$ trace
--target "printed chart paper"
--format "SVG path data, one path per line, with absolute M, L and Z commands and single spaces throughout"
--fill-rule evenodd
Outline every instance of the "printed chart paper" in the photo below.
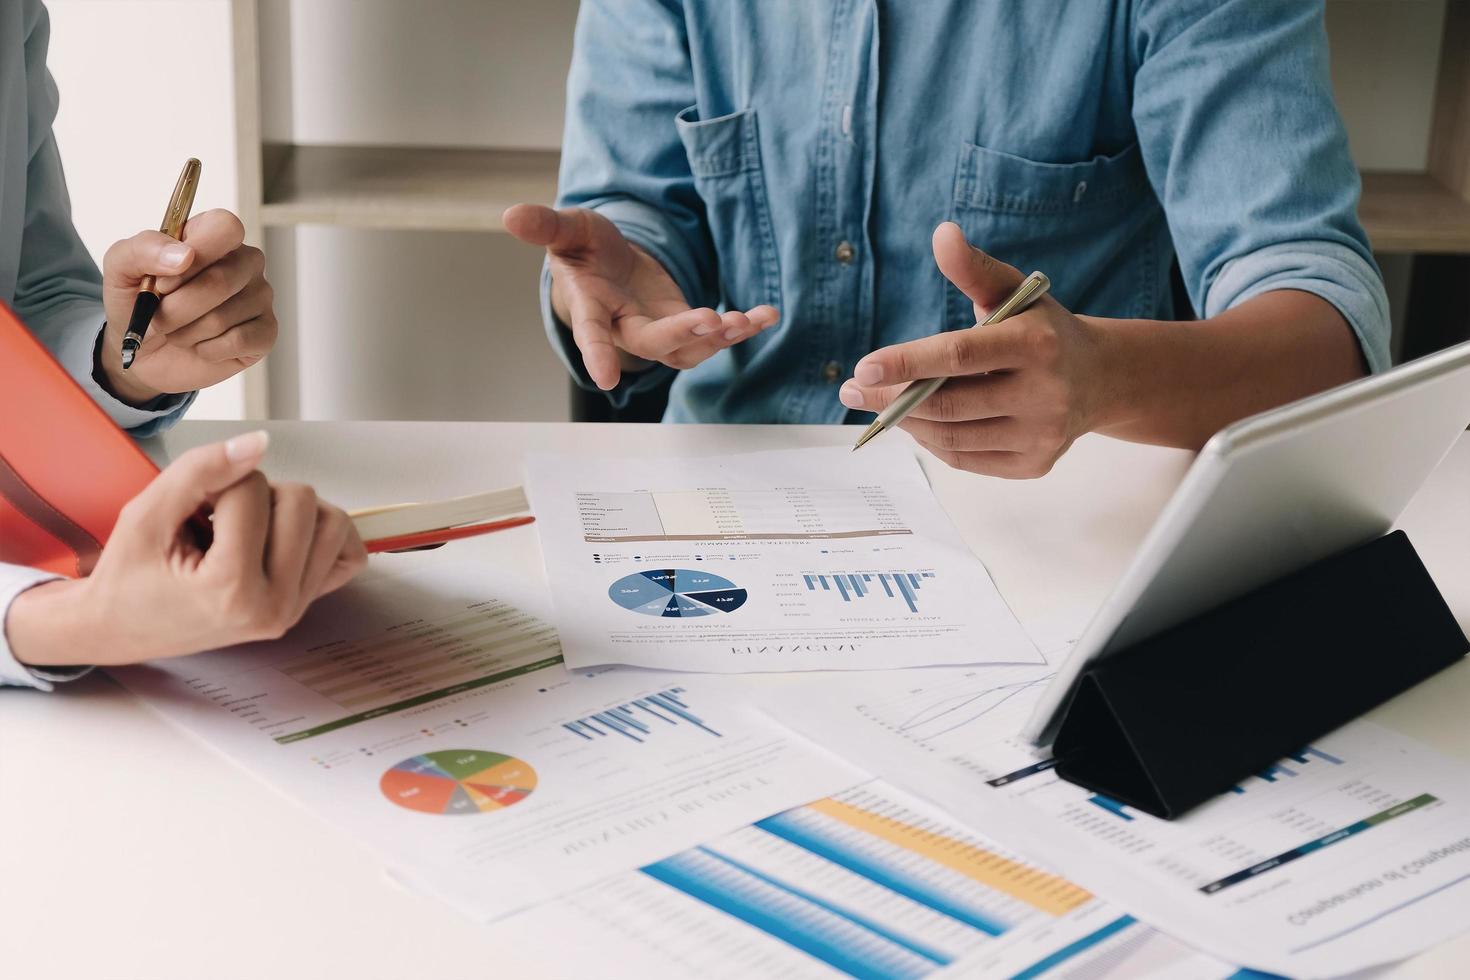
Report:
M 1470 928 L 1470 771 L 1421 744 L 1367 722 L 1354 722 L 1275 765 L 1177 821 L 1164 821 L 1056 778 L 1051 759 L 1015 738 L 1047 678 L 1043 668 L 980 668 L 824 678 L 820 698 L 794 684 L 768 694 L 767 703 L 777 717 L 958 816 L 1115 902 L 1161 931 L 1230 962 L 1296 977 L 1337 975 L 1408 957 Z
M 413 574 L 370 576 L 324 601 L 287 639 L 115 671 L 116 677 L 158 711 L 334 823 L 381 849 L 397 877 L 488 921 L 649 862 L 784 809 L 859 783 L 867 776 L 779 726 L 753 707 L 736 703 L 708 678 L 614 669 L 566 671 L 538 588 L 482 563 L 441 564 Z
M 884 668 L 963 663 L 1037 663 L 1042 658 L 935 499 L 912 452 L 898 445 L 877 445 L 856 457 L 845 446 L 700 458 L 591 459 L 535 454 L 528 461 L 528 484 L 568 665 L 579 667 L 610 663 L 716 673 Z
M 850 977 L 913 980 L 934 976 L 983 978 L 1124 976 L 1138 980 L 1208 980 L 1233 975 L 1235 968 L 1186 948 L 1061 877 L 1046 873 L 894 788 L 876 782 L 777 815 L 496 925 L 493 936 L 535 951 L 549 975 L 627 980 L 674 976 L 734 980 L 750 977 L 815 978 Z

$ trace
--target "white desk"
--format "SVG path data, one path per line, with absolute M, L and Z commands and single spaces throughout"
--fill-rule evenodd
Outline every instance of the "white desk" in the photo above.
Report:
M 0 975 L 35 980 L 46 977 L 246 978 L 534 976 L 520 952 L 443 906 L 392 885 L 371 853 L 155 717 L 105 677 L 93 676 L 54 696 L 6 689 L 0 698 Z M 1028 484 L 982 479 L 926 463 L 941 499 L 1018 614 L 1044 645 L 1076 628 L 1100 601 L 1188 464 L 1187 454 L 1091 437 L 1081 440 L 1048 478 Z M 848 442 L 853 430 L 818 427 L 592 426 L 472 423 L 275 423 L 267 471 L 276 478 L 308 481 L 344 507 L 460 493 L 520 482 L 522 454 L 532 447 L 602 455 L 703 454 Z M 1402 522 L 1463 625 L 1470 628 L 1470 444 L 1466 438 L 1410 507 Z M 1470 762 L 1470 663 L 1461 663 L 1374 713 L 1374 718 Z M 455 544 L 541 574 L 535 528 Z M 1461 976 L 1470 951 L 1470 935 L 1391 971 L 1401 977 Z M 184 423 L 154 448 L 165 455 L 242 430 L 240 424 Z M 375 559 L 403 563 L 436 561 L 432 553 Z

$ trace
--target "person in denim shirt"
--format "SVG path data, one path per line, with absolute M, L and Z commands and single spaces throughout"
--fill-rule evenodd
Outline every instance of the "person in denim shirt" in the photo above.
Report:
M 583 0 L 577 24 L 557 210 L 521 204 L 505 214 L 510 232 L 549 251 L 541 288 L 548 333 L 576 378 L 621 402 L 676 372 L 667 421 L 809 423 L 865 420 L 916 377 L 955 377 L 904 426 L 947 463 L 982 473 L 1022 477 L 1043 475 L 1078 436 L 1090 430 L 1141 441 L 1197 448 L 1224 423 L 1388 366 L 1388 303 L 1356 210 L 1360 184 L 1331 92 L 1321 0 L 826 0 L 798 3 L 677 0 Z M 969 329 L 1033 268 L 1052 277 L 1053 294 L 1003 325 Z M 1176 309 L 1169 283 L 1175 256 L 1194 311 Z

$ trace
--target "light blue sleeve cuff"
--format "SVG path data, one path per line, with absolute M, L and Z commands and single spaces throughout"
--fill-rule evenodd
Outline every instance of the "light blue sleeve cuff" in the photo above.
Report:
M 1371 373 L 1387 370 L 1391 363 L 1390 348 L 1391 325 L 1386 291 L 1380 274 L 1371 262 L 1347 245 L 1324 241 L 1299 241 L 1268 246 L 1227 262 L 1208 289 L 1203 314 L 1207 319 L 1268 291 L 1288 289 L 1312 293 L 1332 304 L 1344 317 L 1355 333 Z
M 99 384 L 94 375 L 97 353 L 106 326 L 96 308 L 87 305 L 79 308 L 73 321 L 56 332 L 57 340 L 53 352 L 59 362 L 96 403 L 120 426 L 138 438 L 147 438 L 171 426 L 181 418 L 196 396 L 195 392 L 179 395 L 163 395 L 148 408 L 137 408 L 122 402 Z
M 633 396 L 655 388 L 675 372 L 666 366 L 656 365 L 640 372 L 632 373 L 624 372 L 618 385 L 612 391 L 602 391 L 590 377 L 568 325 L 564 324 L 556 314 L 551 301 L 551 274 L 549 261 L 543 264 L 541 276 L 541 310 L 548 337 L 554 352 L 568 370 L 576 384 L 585 390 L 602 392 L 616 409 L 625 407 Z
M 55 683 L 76 679 L 89 671 L 90 667 L 39 669 L 25 666 L 16 659 L 11 649 L 5 627 L 10 607 L 17 596 L 28 589 L 40 584 L 58 579 L 56 575 L 23 566 L 0 564 L 0 685 L 25 686 L 50 691 Z

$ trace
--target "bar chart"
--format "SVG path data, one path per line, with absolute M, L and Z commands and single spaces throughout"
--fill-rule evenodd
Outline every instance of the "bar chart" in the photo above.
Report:
M 802 577 L 808 592 L 831 592 L 839 596 L 843 602 L 852 602 L 881 594 L 886 598 L 901 600 L 913 614 L 918 614 L 919 593 L 925 580 L 936 579 L 936 572 L 922 570 L 918 571 L 827 572 L 803 573 Z
M 1031 867 L 948 824 L 919 815 L 878 793 L 860 789 L 773 816 L 734 834 L 643 868 L 644 874 L 852 977 L 923 978 L 991 945 L 994 940 L 1024 926 L 1056 920 L 1093 902 L 1088 892 L 1066 880 Z
M 1274 784 L 1283 779 L 1293 779 L 1302 774 L 1302 767 L 1314 764 L 1317 768 L 1323 765 L 1338 766 L 1343 765 L 1343 760 L 1320 750 L 1313 746 L 1308 746 L 1298 752 L 1291 754 L 1288 758 L 1270 766 L 1255 775 L 1255 779 L 1266 784 Z M 1231 792 L 1238 794 L 1248 793 L 1248 785 L 1236 785 L 1231 788 Z
M 595 741 L 612 736 L 618 736 L 642 744 L 658 732 L 675 727 L 693 727 L 715 737 L 722 737 L 720 733 L 696 716 L 684 699 L 685 688 L 676 687 L 645 696 L 563 724 L 564 729 L 586 741 Z

